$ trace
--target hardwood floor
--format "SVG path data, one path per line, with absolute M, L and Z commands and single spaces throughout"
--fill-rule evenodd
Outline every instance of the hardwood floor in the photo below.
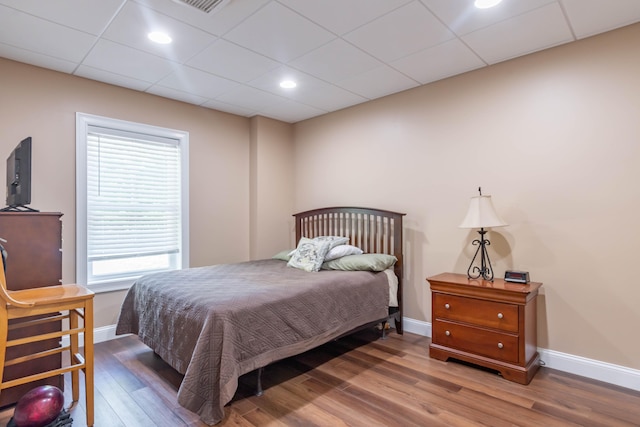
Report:
M 640 426 L 640 393 L 542 367 L 529 386 L 509 382 L 492 372 L 455 362 L 442 362 L 428 358 L 428 338 L 406 333 L 402 337 L 392 332 L 386 340 L 378 340 L 375 331 L 363 331 L 293 358 L 270 365 L 263 373 L 264 396 L 254 397 L 255 373 L 243 376 L 234 400 L 226 407 L 226 417 L 218 426 L 476 426 Z M 179 406 L 175 397 L 182 377 L 133 336 L 95 345 L 96 427 L 181 426 L 205 426 L 196 415 Z M 86 427 L 82 393 L 80 404 L 71 409 L 74 427 Z M 14 412 L 12 407 L 0 411 L 0 425 L 5 426 Z

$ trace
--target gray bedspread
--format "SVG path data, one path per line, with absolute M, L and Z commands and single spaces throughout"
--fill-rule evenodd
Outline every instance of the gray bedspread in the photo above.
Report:
M 212 425 L 224 419 L 224 407 L 233 397 L 237 388 L 239 376 L 280 359 L 304 352 L 365 324 L 385 318 L 388 312 L 389 294 L 387 278 L 384 273 L 333 271 L 306 272 L 286 266 L 284 261 L 270 259 L 242 263 L 211 266 L 148 275 L 138 280 L 130 289 L 122 305 L 115 334 L 133 333 L 185 377 L 177 393 L 179 404 L 200 415 L 202 422 Z

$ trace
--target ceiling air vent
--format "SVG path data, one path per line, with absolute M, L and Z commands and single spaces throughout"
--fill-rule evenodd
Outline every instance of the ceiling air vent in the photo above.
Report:
M 193 7 L 206 13 L 209 13 L 215 9 L 221 8 L 231 0 L 174 0 L 175 2 L 185 4 Z

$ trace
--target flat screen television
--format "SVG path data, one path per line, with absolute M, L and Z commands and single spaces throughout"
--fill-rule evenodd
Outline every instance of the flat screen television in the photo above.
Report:
M 31 165 L 32 141 L 31 137 L 27 137 L 19 143 L 11 153 L 7 159 L 6 201 L 7 207 L 1 211 L 36 211 L 26 206 L 31 203 Z

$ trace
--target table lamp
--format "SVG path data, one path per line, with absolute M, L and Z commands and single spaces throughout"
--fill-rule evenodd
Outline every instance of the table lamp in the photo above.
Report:
M 486 246 L 490 246 L 490 241 L 485 238 L 486 231 L 485 228 L 499 227 L 509 225 L 502 220 L 496 212 L 491 200 L 491 195 L 482 195 L 481 187 L 478 187 L 479 196 L 472 197 L 466 216 L 458 228 L 477 228 L 480 235 L 479 239 L 473 240 L 472 244 L 478 246 L 467 272 L 469 278 L 474 279 L 482 278 L 485 280 L 493 281 L 494 276 Z M 480 267 L 474 264 L 480 253 L 479 261 Z

